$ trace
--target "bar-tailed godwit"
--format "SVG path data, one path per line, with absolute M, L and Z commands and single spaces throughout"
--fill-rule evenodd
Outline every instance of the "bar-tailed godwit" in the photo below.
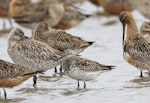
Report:
M 36 26 L 32 37 L 36 40 L 43 42 L 56 49 L 62 52 L 63 52 L 67 49 L 76 50 L 78 51 L 78 54 L 82 52 L 82 51 L 94 43 L 92 42 L 90 42 L 83 39 L 79 37 L 75 36 L 72 35 L 64 31 L 54 30 L 50 30 L 49 31 L 48 26 L 45 22 L 41 22 L 36 25 Z M 55 68 L 55 72 L 57 71 Z
M 0 87 L 3 88 L 5 99 L 7 99 L 7 95 L 5 89 L 6 88 L 11 88 L 20 84 L 29 78 L 35 73 L 38 73 L 38 71 L 34 71 L 34 69 L 31 69 L 23 67 L 19 65 L 14 64 L 9 62 L 3 61 L 5 60 L 0 60 Z
M 144 34 L 139 32 L 134 18 L 132 14 L 131 13 L 127 11 L 124 11 L 120 13 L 119 17 L 121 22 L 122 22 L 123 26 L 123 45 L 124 57 L 127 62 L 141 70 L 141 75 L 139 76 L 143 77 L 142 70 L 143 70 L 147 69 L 146 70 L 150 71 L 150 66 L 149 62 L 150 58 L 150 45 L 149 41 L 145 39 Z M 125 36 L 125 28 L 127 24 L 127 28 L 126 39 Z
M 25 36 L 23 31 L 22 30 L 18 28 L 14 28 L 10 33 L 8 40 L 8 53 L 12 60 L 17 64 L 25 67 L 32 68 L 36 71 L 43 71 L 43 72 L 47 70 L 55 67 L 60 64 L 60 62 L 68 57 L 69 57 L 73 54 L 66 55 L 68 54 L 59 51 L 55 49 L 54 49 L 48 45 L 39 41 L 35 40 L 31 38 L 29 38 Z M 34 84 L 36 84 L 36 76 L 34 76 Z

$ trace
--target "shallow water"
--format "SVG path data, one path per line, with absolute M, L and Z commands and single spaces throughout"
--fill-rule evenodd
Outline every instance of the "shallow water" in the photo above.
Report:
M 97 61 L 102 64 L 111 65 L 117 66 L 116 68 L 108 72 L 102 74 L 95 80 L 87 82 L 87 88 L 85 91 L 83 88 L 83 84 L 84 83 L 80 82 L 80 89 L 77 89 L 77 81 L 69 78 L 65 75 L 58 74 L 54 75 L 54 69 L 49 70 L 45 74 L 41 74 L 38 76 L 37 89 L 32 86 L 32 78 L 26 81 L 19 86 L 15 87 L 11 89 L 7 89 L 7 94 L 8 100 L 3 100 L 3 92 L 1 89 L 1 96 L 0 103 L 42 103 L 82 103 L 89 102 L 96 103 L 150 103 L 150 92 L 148 92 L 150 88 L 150 79 L 146 73 L 144 73 L 144 78 L 139 78 L 140 71 L 126 62 L 122 56 L 122 26 L 117 17 L 94 16 L 90 18 L 82 22 L 82 23 L 75 27 L 66 31 L 74 35 L 79 36 L 87 40 L 91 41 L 95 41 L 95 44 L 84 51 L 81 55 L 89 59 Z M 12 62 L 10 58 L 7 53 L 7 40 L 8 34 L 0 36 L 0 59 L 6 60 Z M 136 20 L 139 28 L 143 21 L 149 21 L 142 16 L 139 12 L 133 10 L 133 14 Z M 86 2 L 81 8 L 86 8 L 90 6 L 89 10 L 89 13 L 97 10 L 96 7 Z M 26 29 L 22 28 L 27 36 L 31 36 L 31 30 Z M 19 27 L 18 25 L 14 23 L 15 26 Z M 99 8 L 100 11 L 103 8 Z

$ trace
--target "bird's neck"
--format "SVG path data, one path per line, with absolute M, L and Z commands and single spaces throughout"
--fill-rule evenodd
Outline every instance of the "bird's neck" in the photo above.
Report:
M 127 27 L 127 38 L 130 39 L 131 39 L 137 36 L 138 30 L 137 25 L 135 21 L 136 20 L 131 20 L 133 21 L 128 22 Z

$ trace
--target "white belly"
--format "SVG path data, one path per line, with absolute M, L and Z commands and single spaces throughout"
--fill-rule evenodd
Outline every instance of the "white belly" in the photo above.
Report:
M 86 81 L 94 80 L 101 72 L 100 71 L 94 72 L 85 72 L 81 70 L 78 68 L 73 68 L 65 74 L 68 74 L 66 75 L 73 79 L 77 80 Z

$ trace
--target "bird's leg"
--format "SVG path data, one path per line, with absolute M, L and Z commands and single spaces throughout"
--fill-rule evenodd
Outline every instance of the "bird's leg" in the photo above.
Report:
M 140 72 L 140 76 L 138 76 L 142 78 L 143 76 L 142 70 Z
M 33 77 L 33 87 L 36 88 L 37 78 L 36 73 Z
M 78 90 L 80 86 L 79 81 L 78 79 L 77 83 L 78 81 Z
M 5 88 L 3 88 L 4 94 L 4 98 L 7 99 L 7 94 Z
M 60 73 L 62 73 L 62 66 L 60 64 Z
M 55 71 L 53 72 L 57 73 L 57 67 L 55 67 Z
M 11 18 L 8 18 L 9 23 L 11 28 L 13 28 L 13 27 L 12 23 Z
M 3 29 L 5 30 L 6 29 L 5 20 L 3 20 Z
M 86 89 L 86 84 L 84 80 L 84 89 Z
M 148 72 L 150 78 L 150 70 L 148 68 Z

